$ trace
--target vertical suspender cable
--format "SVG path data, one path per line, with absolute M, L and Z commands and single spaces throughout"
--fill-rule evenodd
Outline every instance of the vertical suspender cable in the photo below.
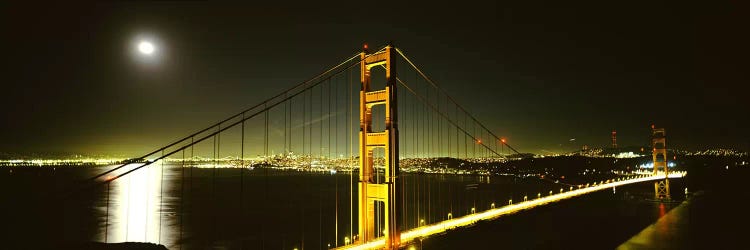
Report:
M 241 224 L 244 224 L 246 220 L 246 214 L 244 208 L 244 183 L 245 161 L 244 155 L 245 127 L 245 114 L 243 111 L 242 116 L 241 133 L 240 168 L 239 167 L 240 173 L 240 218 Z M 241 243 L 241 248 L 245 249 L 245 242 L 243 239 Z M 243 236 L 244 236 L 246 230 L 242 230 Z M 285 139 L 285 149 L 286 147 L 286 137 Z M 286 133 L 286 124 L 285 126 L 285 135 Z M 285 105 L 285 113 L 286 111 L 286 103 Z M 285 115 L 286 119 L 286 113 Z
M 146 177 L 145 176 L 146 184 L 145 195 L 144 197 L 146 201 L 145 204 L 145 214 L 144 233 L 144 241 L 148 241 L 148 221 L 149 207 L 149 203 L 150 177 L 151 166 L 147 166 L 145 171 Z
M 450 139 L 451 135 L 450 130 L 451 132 L 451 124 L 449 123 L 447 123 L 446 129 L 447 149 L 447 156 L 450 157 L 451 155 L 451 141 Z M 450 119 L 449 105 L 448 106 L 447 97 L 446 99 L 446 103 L 445 108 L 446 112 L 446 116 Z
M 104 242 L 107 243 L 108 243 L 108 228 L 109 212 L 110 194 L 111 182 L 108 182 L 107 185 L 106 204 L 105 220 L 104 229 Z
M 316 119 L 320 119 L 319 128 L 319 156 L 319 160 L 322 160 L 323 152 L 323 146 L 322 148 L 323 138 L 322 136 L 323 132 L 323 113 L 323 86 L 321 85 L 317 88 L 319 88 L 319 92 L 320 96 L 319 101 L 320 99 L 319 106 L 319 117 Z
M 328 160 L 330 163 L 332 150 L 331 149 L 331 97 L 331 92 L 332 94 L 331 87 L 331 81 L 329 78 L 328 83 L 328 95 L 327 97 L 328 105 L 326 117 L 328 128 L 327 136 L 328 140 L 328 146 L 327 144 L 328 152 Z
M 288 118 L 289 124 L 289 147 L 289 151 L 290 153 L 294 151 L 293 146 L 292 140 L 293 136 L 292 126 L 293 124 L 292 115 L 294 106 L 293 103 L 294 97 L 293 97 L 287 101 L 289 101 L 289 120 Z
M 265 163 L 269 165 L 269 159 L 268 161 L 269 155 L 269 110 L 267 109 L 267 105 L 263 105 L 266 110 L 264 113 L 264 147 Z
M 159 214 L 159 226 L 158 243 L 161 244 L 161 237 L 162 225 L 163 205 L 163 200 L 164 192 L 163 194 L 164 174 L 164 160 L 166 159 L 162 159 L 161 162 L 160 186 L 160 193 Z M 162 157 L 164 156 L 164 152 L 162 149 Z
M 303 116 L 302 125 L 302 156 L 306 155 L 305 154 L 306 138 L 307 130 L 306 132 L 307 120 L 307 110 L 306 106 L 307 100 L 307 95 L 306 90 L 303 91 L 306 91 L 302 93 L 302 98 L 303 98 L 302 102 L 302 106 L 303 112 L 302 111 Z
M 347 133 L 349 136 L 349 153 L 347 161 L 350 169 L 350 180 L 349 182 L 350 186 L 349 190 L 350 198 L 350 231 L 349 236 L 352 242 L 354 241 L 353 228 L 354 227 L 353 222 L 354 213 L 353 208 L 353 169 L 354 169 L 352 161 L 353 161 L 353 130 L 351 118 L 353 111 L 353 105 L 351 96 L 352 94 L 352 69 L 349 69 L 349 77 L 347 85 L 348 91 L 346 95 L 349 108 L 347 111 L 346 121 Z
M 179 224 L 179 236 L 178 240 L 179 244 L 179 248 L 182 249 L 182 238 L 183 234 L 184 214 L 184 200 L 185 198 L 184 194 L 185 172 L 185 151 L 183 148 L 182 153 L 181 169 L 180 188 L 180 201 Z
M 284 104 L 284 144 L 283 151 L 282 151 L 286 156 L 287 148 L 287 111 L 288 101 L 285 101 Z M 243 128 L 244 126 L 244 112 L 243 114 Z M 287 93 L 284 94 L 285 100 L 287 97 Z
M 309 126 L 308 125 L 309 130 L 309 134 L 308 132 L 309 137 L 308 144 L 308 152 L 311 157 L 313 156 L 312 148 L 313 144 L 313 115 L 313 109 L 314 105 L 313 100 L 313 88 L 311 88 L 309 92 L 310 97 L 309 100 L 309 106 L 308 104 L 309 110 L 308 120 Z
M 264 200 L 267 201 L 268 199 L 268 165 L 267 156 L 268 158 L 267 149 L 268 123 L 268 115 L 267 102 L 264 106 L 265 113 L 264 116 L 264 123 L 265 127 L 264 132 L 264 162 L 263 166 L 264 178 Z M 265 223 L 261 223 L 261 249 L 265 249 Z M 262 214 L 267 214 L 267 202 L 262 202 L 263 206 L 263 210 Z
M 214 161 L 212 172 L 212 187 L 211 196 L 212 218 L 212 234 L 213 238 L 211 239 L 215 240 L 216 234 L 216 209 L 215 186 L 215 182 L 216 170 L 218 162 L 217 149 L 217 138 L 218 134 L 213 136 L 213 163 Z
M 457 127 L 456 134 L 456 138 L 458 154 L 459 159 L 461 155 L 460 152 L 461 147 L 460 146 L 462 140 L 460 140 L 459 130 L 461 129 L 460 122 L 461 122 L 459 116 L 458 110 L 457 106 L 454 110 L 456 115 L 456 129 Z M 465 135 L 465 132 L 464 134 L 461 135 Z M 466 141 L 464 140 L 463 140 L 464 142 Z M 455 105 L 454 106 L 455 108 Z
M 319 153 L 318 160 L 322 163 L 323 161 L 322 148 L 322 135 L 323 129 L 322 122 L 323 114 L 322 116 L 323 108 L 323 85 L 320 85 L 319 88 L 319 115 L 318 119 L 320 119 L 319 128 Z M 318 195 L 319 203 L 319 242 L 318 246 L 322 246 L 322 195 Z
M 428 160 L 431 160 L 433 153 L 432 127 L 432 112 L 429 111 L 427 105 L 431 102 L 430 95 L 430 87 L 427 85 L 425 85 L 425 96 L 426 96 L 424 105 L 425 111 L 426 126 L 425 131 L 427 136 L 425 138 L 426 142 L 428 146 L 426 147 L 427 151 Z M 428 165 L 424 167 L 429 167 Z M 429 161 L 426 162 L 429 164 Z
M 332 164 L 338 164 L 338 135 L 340 131 L 338 129 L 338 109 L 339 111 L 338 102 L 339 97 L 338 92 L 338 87 L 339 89 L 338 83 L 334 83 L 336 84 L 335 90 L 334 101 L 334 106 L 336 110 L 334 113 L 334 118 L 335 122 L 334 129 L 334 138 L 335 136 L 333 159 L 337 159 L 334 161 L 332 161 Z M 338 186 L 338 177 L 334 174 L 335 188 L 335 218 L 334 243 L 334 247 L 338 247 L 338 228 L 339 224 L 338 219 L 339 219 L 338 214 L 339 205 Z M 339 166 L 334 165 L 335 168 Z M 329 101 L 330 104 L 330 98 Z
M 465 154 L 465 158 L 468 159 L 468 135 L 466 134 L 464 134 L 464 145 L 465 151 L 464 149 Z M 464 112 L 464 129 L 467 129 L 467 116 Z

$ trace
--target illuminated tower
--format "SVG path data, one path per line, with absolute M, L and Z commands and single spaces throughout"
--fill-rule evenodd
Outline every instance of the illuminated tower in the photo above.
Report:
M 398 201 L 400 200 L 396 191 L 399 173 L 398 158 L 397 97 L 396 88 L 395 56 L 393 57 L 394 48 L 390 45 L 383 50 L 372 54 L 367 54 L 367 45 L 361 55 L 361 80 L 360 103 L 359 164 L 359 226 L 358 230 L 359 234 L 358 243 L 367 243 L 384 234 L 386 249 L 398 249 L 400 242 Z M 378 148 L 383 148 L 385 157 L 385 168 L 384 181 L 377 183 L 374 178 L 373 151 Z M 382 90 L 371 90 L 371 68 L 377 66 L 384 66 L 386 76 L 386 87 Z M 385 131 L 372 131 L 372 108 L 377 105 L 385 105 Z M 384 207 L 384 232 L 375 232 L 375 225 L 380 222 L 375 220 L 375 207 L 376 201 Z
M 616 130 L 613 130 L 612 133 L 612 147 L 616 149 L 617 148 L 616 135 Z
M 653 164 L 653 174 L 657 175 L 659 170 L 663 170 L 665 178 L 663 180 L 655 182 L 655 199 L 664 199 L 669 200 L 670 198 L 669 182 L 668 177 L 668 170 L 667 153 L 665 139 L 666 136 L 664 128 L 656 128 L 652 125 Z

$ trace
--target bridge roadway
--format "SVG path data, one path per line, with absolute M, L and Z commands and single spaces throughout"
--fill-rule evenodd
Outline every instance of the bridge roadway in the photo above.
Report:
M 405 245 L 411 241 L 417 239 L 431 235 L 440 233 L 448 230 L 471 225 L 480 220 L 491 220 L 501 216 L 570 198 L 606 189 L 629 184 L 659 180 L 665 178 L 663 174 L 641 176 L 633 176 L 599 182 L 590 186 L 566 191 L 546 196 L 488 210 L 420 227 L 409 230 L 401 233 L 401 245 Z M 353 244 L 340 247 L 335 249 L 380 249 L 384 247 L 385 239 L 381 237 L 376 240 L 362 244 L 357 245 Z M 671 172 L 668 178 L 682 178 L 686 172 Z

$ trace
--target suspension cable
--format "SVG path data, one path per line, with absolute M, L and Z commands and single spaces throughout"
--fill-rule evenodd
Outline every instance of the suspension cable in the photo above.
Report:
M 473 120 L 478 123 L 481 127 L 489 132 L 496 140 L 500 140 L 500 138 L 487 128 L 481 123 L 472 115 L 468 113 L 469 112 L 454 100 L 445 90 L 441 88 L 432 80 L 404 54 L 399 48 L 395 48 L 398 54 L 407 61 L 411 67 L 415 69 L 426 81 L 432 85 L 437 89 L 443 92 L 449 100 L 455 104 L 457 108 L 461 109 L 465 113 Z M 513 151 L 520 154 L 520 153 L 508 145 Z M 503 143 L 506 144 L 508 143 Z
M 404 87 L 410 92 L 416 96 L 419 100 L 423 102 L 424 106 L 431 108 L 432 110 L 436 110 L 436 107 L 426 101 L 425 101 L 424 97 L 420 95 L 417 93 L 404 82 L 399 78 L 397 76 L 396 80 Z M 469 132 L 462 128 L 448 117 L 444 114 L 440 112 L 437 113 L 440 115 L 461 131 L 467 136 L 471 138 L 475 141 L 477 141 L 477 138 L 470 134 Z M 481 145 L 500 157 L 500 155 L 495 151 L 490 149 L 484 144 L 479 144 Z
M 335 70 L 345 65 L 349 62 L 360 56 L 358 52 L 357 54 L 347 59 L 333 67 L 309 79 L 291 87 L 284 91 L 255 105 L 225 119 L 176 141 L 142 156 L 142 157 L 136 159 L 144 159 L 159 152 L 185 141 L 189 138 L 196 136 L 211 129 L 259 107 L 264 104 L 268 103 L 296 89 L 312 83 L 316 80 L 329 74 Z M 122 168 L 130 163 L 124 163 L 119 166 L 104 172 L 88 179 L 89 181 L 94 180 Z M 349 68 L 360 63 L 358 62 L 345 67 Z M 339 71 L 334 74 L 340 73 Z

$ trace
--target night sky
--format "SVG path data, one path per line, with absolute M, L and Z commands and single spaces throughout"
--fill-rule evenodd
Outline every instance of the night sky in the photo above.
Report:
M 585 144 L 594 147 L 608 147 L 612 130 L 617 129 L 619 146 L 648 144 L 651 123 L 667 129 L 669 147 L 682 149 L 731 148 L 750 151 L 749 87 L 750 79 L 747 6 L 740 6 L 740 1 L 715 1 L 658 3 L 654 1 L 607 1 L 542 3 L 535 1 L 486 3 L 453 2 L 444 6 L 433 3 L 407 5 L 397 2 L 372 2 L 366 6 L 340 5 L 234 5 L 211 3 L 117 3 L 42 5 L 1 3 L 4 53 L 0 105 L 0 152 L 35 152 L 60 151 L 133 156 L 154 149 L 259 102 L 330 67 L 357 52 L 365 42 L 377 47 L 391 41 L 407 53 L 425 72 L 498 135 L 506 136 L 519 151 L 538 153 L 573 151 Z M 160 55 L 157 62 L 145 62 L 133 55 L 134 40 L 144 36 L 155 39 Z

